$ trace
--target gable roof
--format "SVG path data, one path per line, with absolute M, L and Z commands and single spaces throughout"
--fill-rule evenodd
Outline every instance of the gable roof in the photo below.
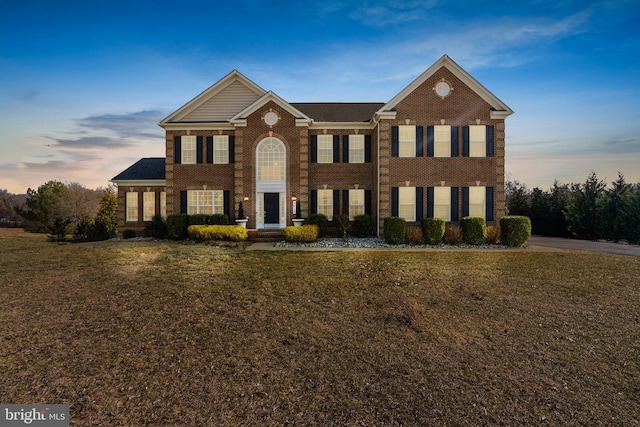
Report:
M 385 103 L 291 103 L 292 106 L 318 122 L 368 122 L 373 119 L 374 115 Z
M 302 112 L 294 107 L 270 90 L 261 97 L 231 118 L 229 121 L 235 124 L 240 124 L 245 123 L 247 117 L 269 102 L 273 101 L 296 118 L 296 122 L 310 123 L 312 119 Z
M 165 158 L 142 158 L 125 170 L 110 180 L 114 182 L 123 181 L 148 181 L 165 180 Z
M 493 94 L 454 61 L 449 56 L 445 54 L 424 72 L 381 108 L 377 112 L 380 114 L 392 110 L 405 98 L 428 79 L 437 71 L 442 67 L 446 68 L 490 105 L 492 109 L 491 114 L 491 118 L 504 118 L 514 113 L 513 110 Z

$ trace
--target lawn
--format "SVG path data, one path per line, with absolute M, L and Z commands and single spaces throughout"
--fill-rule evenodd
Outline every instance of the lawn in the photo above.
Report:
M 640 258 L 581 252 L 437 250 L 423 251 L 261 252 L 168 242 L 129 241 L 58 245 L 46 242 L 44 236 L 2 229 L 0 235 L 0 401 L 4 403 L 70 403 L 72 425 L 262 426 L 289 425 L 387 426 L 400 425 L 639 425 L 640 417 Z

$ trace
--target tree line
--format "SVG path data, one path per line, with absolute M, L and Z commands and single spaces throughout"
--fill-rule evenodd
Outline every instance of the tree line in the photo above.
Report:
M 584 183 L 562 184 L 556 181 L 547 192 L 537 187 L 530 190 L 523 183 L 509 180 L 506 184 L 506 201 L 508 213 L 512 215 L 523 215 L 531 218 L 532 234 L 545 236 L 570 237 L 593 240 L 625 241 L 636 244 L 640 243 L 640 184 L 627 183 L 622 173 L 618 173 L 618 178 L 609 185 L 597 177 L 596 172 L 591 172 Z

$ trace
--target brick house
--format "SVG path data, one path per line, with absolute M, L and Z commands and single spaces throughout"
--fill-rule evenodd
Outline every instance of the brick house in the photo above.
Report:
M 142 159 L 112 179 L 118 188 L 119 230 L 131 229 L 141 234 L 147 221 L 155 214 L 189 213 L 224 213 L 233 221 L 242 201 L 249 228 L 284 228 L 295 216 L 295 199 L 301 202 L 302 217 L 321 212 L 330 218 L 339 213 L 371 215 L 378 234 L 382 233 L 383 219 L 388 216 L 402 216 L 410 223 L 425 217 L 438 217 L 454 222 L 467 215 L 483 216 L 490 225 L 505 214 L 504 172 L 505 146 L 505 118 L 514 112 L 445 54 L 387 103 L 289 103 L 270 91 L 266 91 L 238 72 L 234 70 L 159 123 L 166 131 L 166 157 Z

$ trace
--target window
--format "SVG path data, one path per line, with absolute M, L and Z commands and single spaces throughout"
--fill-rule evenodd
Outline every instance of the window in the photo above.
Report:
M 354 220 L 355 216 L 359 215 L 363 215 L 365 212 L 365 189 L 353 189 L 349 191 L 349 219 Z
M 182 152 L 181 155 L 181 163 L 186 164 L 196 164 L 197 158 L 197 149 L 196 136 L 192 135 L 187 136 L 182 136 L 181 141 Z
M 473 125 L 469 127 L 469 157 L 486 157 L 486 125 Z
M 317 140 L 317 159 L 318 163 L 333 163 L 333 135 L 318 135 Z
M 126 192 L 126 221 L 133 222 L 138 221 L 138 192 Z
M 218 164 L 225 164 L 229 163 L 229 135 L 215 135 L 213 138 L 213 150 L 214 154 L 213 159 L 213 163 Z
M 187 193 L 187 214 L 191 215 L 194 214 L 203 214 L 207 215 L 216 214 L 224 214 L 224 196 L 223 191 L 215 190 L 189 190 Z
M 285 178 L 285 166 L 286 168 L 285 157 L 286 153 L 284 144 L 276 138 L 269 137 L 260 142 L 257 151 L 258 179 L 262 181 L 283 181 Z
M 398 138 L 399 144 L 398 157 L 416 157 L 416 125 L 399 125 L 398 128 Z
M 143 192 L 143 221 L 151 221 L 155 213 L 155 192 Z
M 161 192 L 160 195 L 160 214 L 162 218 L 166 219 L 167 216 L 166 211 L 166 192 Z
M 450 222 L 451 218 L 451 191 L 450 187 L 433 187 L 434 193 L 434 199 L 433 214 L 434 218 L 440 218 Z
M 469 216 L 485 217 L 486 209 L 485 210 L 486 187 L 482 186 L 477 186 L 473 187 L 469 187 Z
M 318 189 L 317 192 L 317 214 L 324 214 L 329 220 L 333 220 L 333 190 L 329 189 Z
M 434 128 L 434 157 L 451 157 L 451 125 L 435 125 Z
M 365 139 L 364 135 L 349 135 L 349 163 L 365 163 Z
M 416 211 L 416 187 L 398 187 L 398 216 L 403 218 L 407 221 L 415 221 Z

